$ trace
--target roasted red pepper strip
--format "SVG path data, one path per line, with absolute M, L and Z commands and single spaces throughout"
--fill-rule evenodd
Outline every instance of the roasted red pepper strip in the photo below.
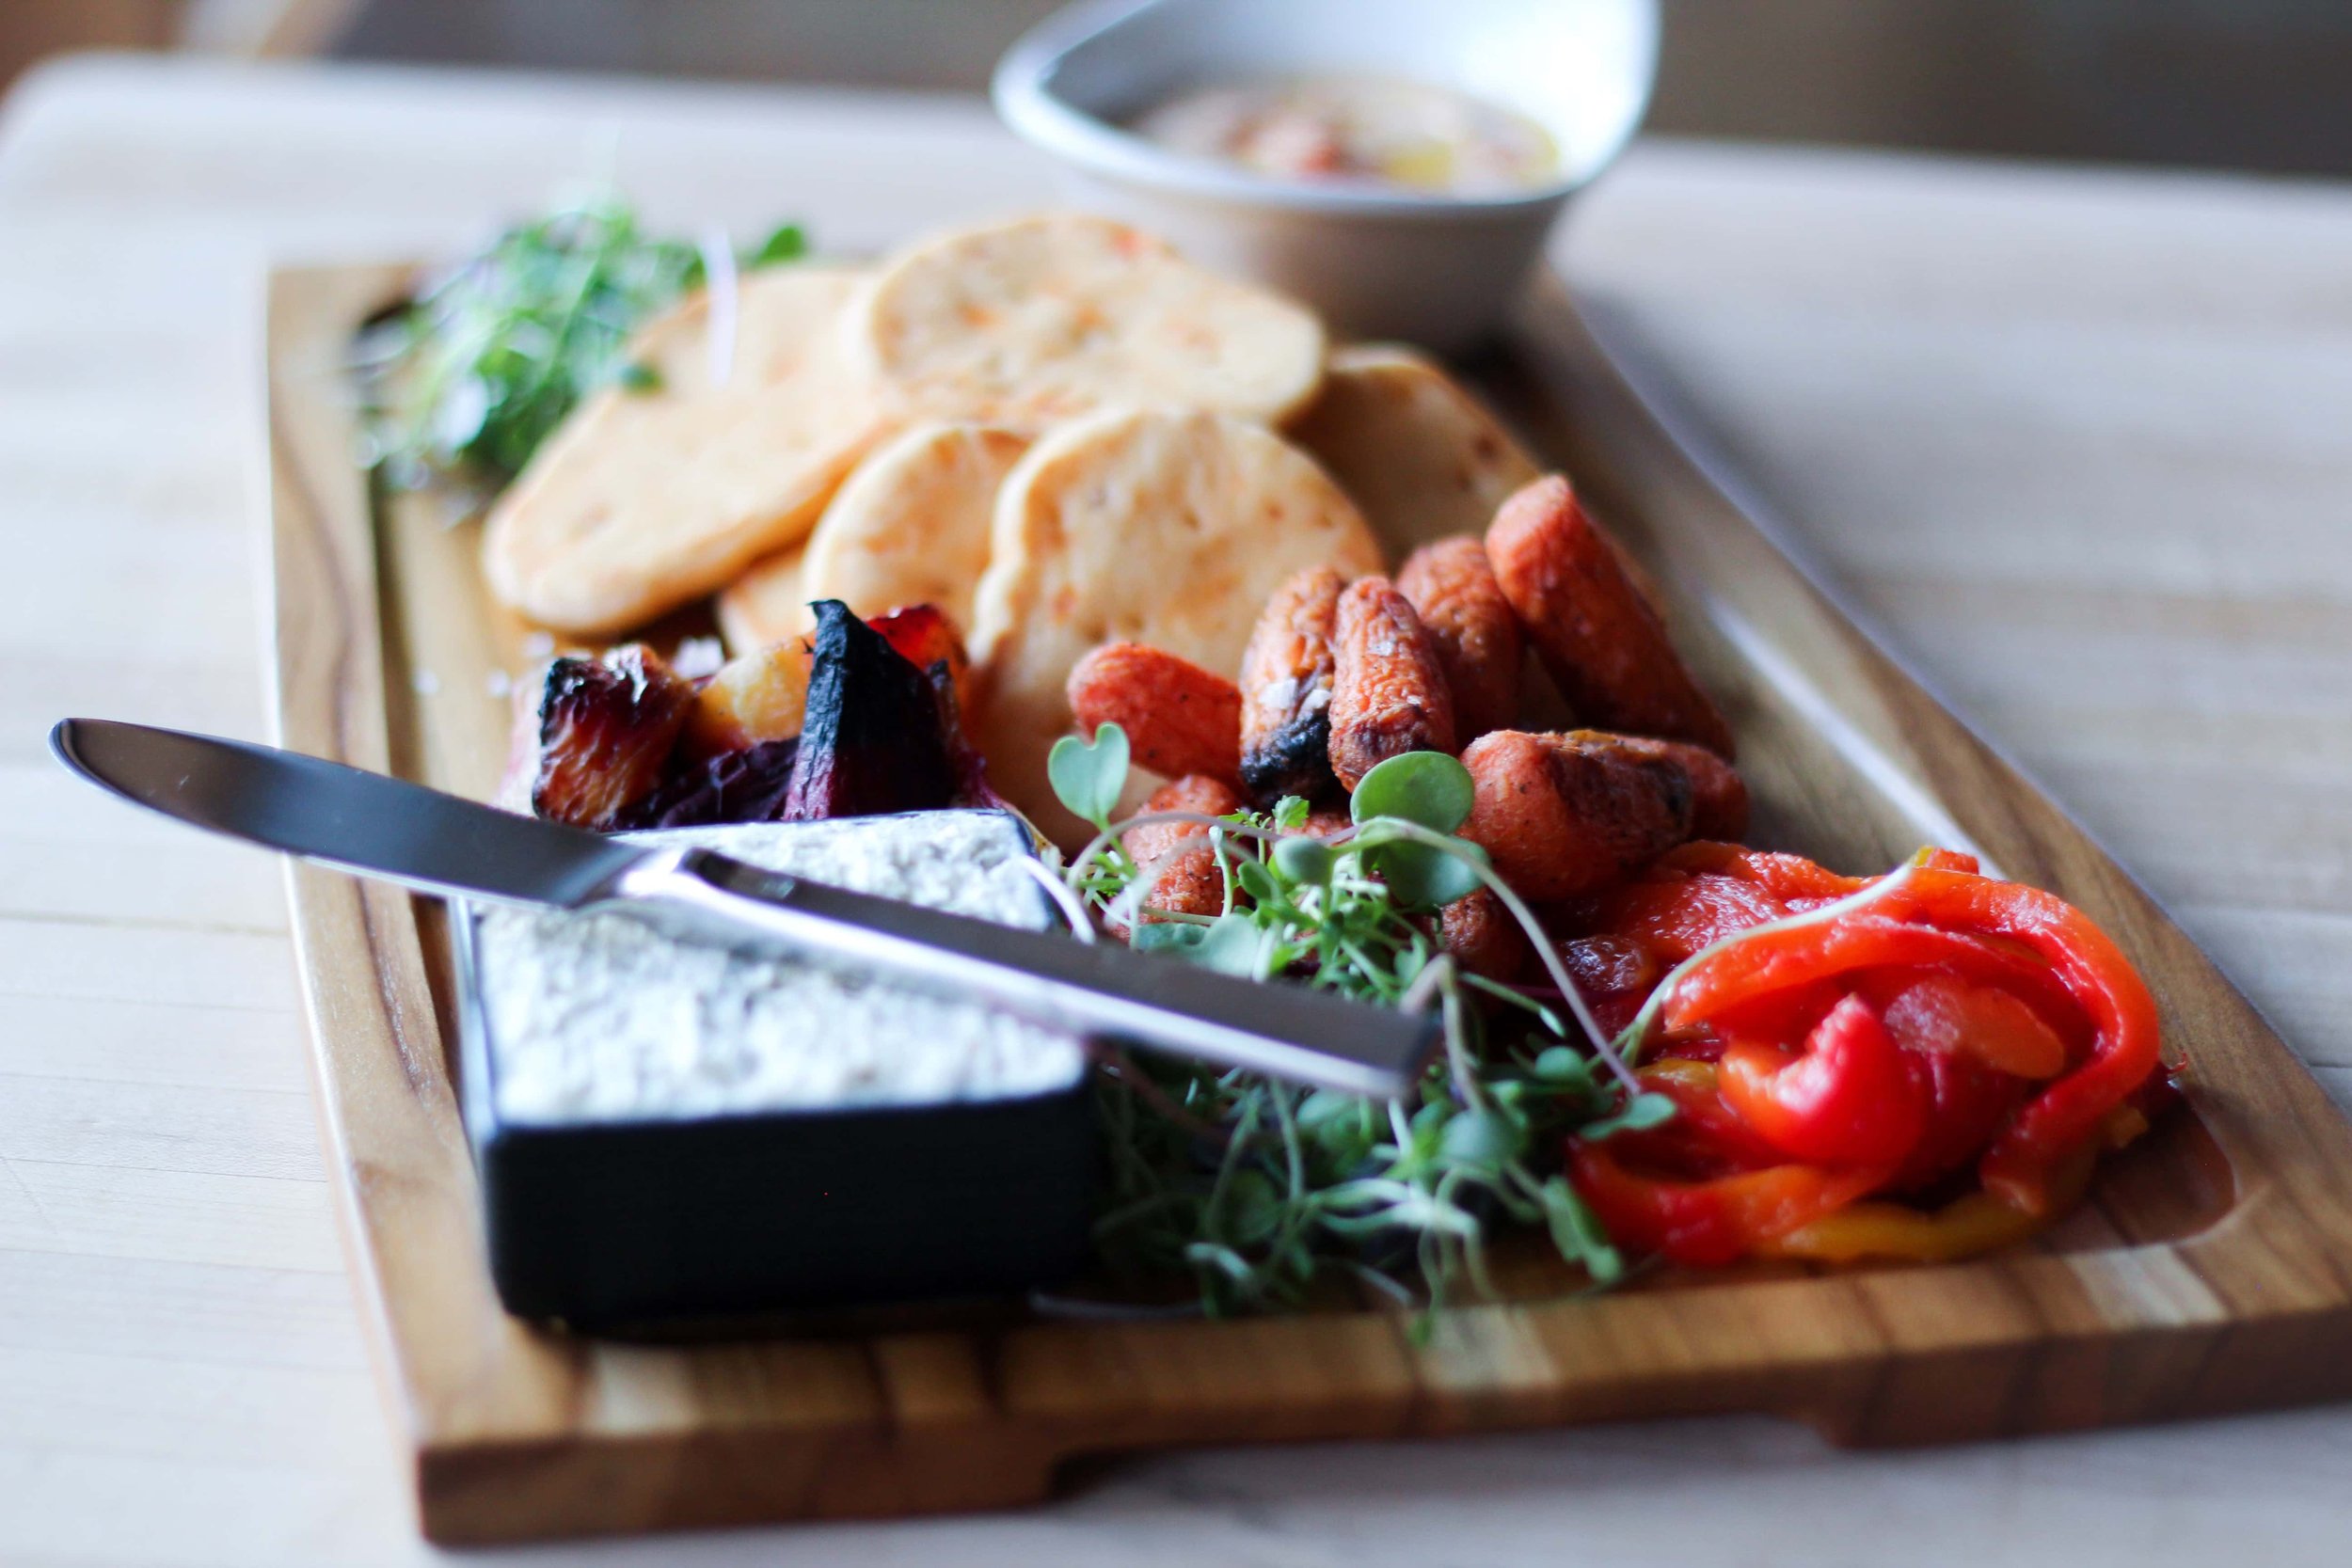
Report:
M 1754 850 L 1740 845 L 1699 839 L 1684 845 L 1661 857 L 1657 864 L 1662 869 L 1694 874 L 1710 873 L 1739 878 L 1777 900 L 1834 898 L 1856 893 L 1870 885 L 1875 879 L 1845 877 L 1796 854 Z
M 1884 902 L 1840 918 L 1758 932 L 1698 962 L 1682 975 L 1665 1005 L 1661 1022 L 1674 1030 L 1703 1023 L 1728 1007 L 1770 992 L 1862 970 L 1890 967 L 1941 970 L 2016 992 L 2039 1009 L 2071 1009 L 2073 991 L 2042 962 L 1992 947 L 1970 933 L 1901 923 L 1901 911 Z M 1964 875 L 1921 871 L 1914 877 Z
M 1710 872 L 1738 876 L 1780 899 L 1836 898 L 1856 893 L 1872 884 L 1878 879 L 1845 877 L 1795 854 L 1750 849 L 1739 845 L 1711 840 L 1694 840 L 1671 851 L 1657 862 L 1661 867 L 1692 873 Z M 1931 868 L 1975 873 L 1981 869 L 1977 856 L 1963 852 L 1930 847 L 1920 851 L 1914 863 Z
M 1929 1055 L 1971 1057 L 1989 1067 L 2028 1081 L 2056 1079 L 2068 1068 L 2071 1060 L 2067 1043 L 2042 1017 L 2010 992 L 1942 974 L 1915 976 L 1898 974 L 1886 977 L 1893 983 L 1869 987 L 1864 993 L 1880 1002 L 1882 1018 L 1896 1039 L 1905 1047 Z
M 1675 1120 L 1597 1145 L 1570 1141 L 1570 1179 L 1621 1242 L 1695 1265 L 1751 1256 L 1936 1259 L 1964 1256 L 2031 1235 L 2079 1196 L 2098 1150 L 2142 1131 L 2160 1083 L 2155 1004 L 2122 953 L 2087 917 L 2050 894 L 1981 876 L 1972 856 L 1926 851 L 1890 885 L 1839 877 L 1799 858 L 1695 843 L 1670 853 L 1647 879 L 1593 905 L 1595 956 L 1646 953 L 1661 963 L 1737 930 L 1774 905 L 1802 911 L 1878 884 L 1879 896 L 1840 916 L 1748 932 L 1697 961 L 1661 997 L 1644 1084 L 1676 1101 Z M 1974 1161 L 1983 1188 L 1931 1213 L 1862 1197 L 1932 1186 Z M 1676 1058 L 1677 1052 L 1721 1056 L 1717 1065 Z M 1753 901 L 1728 886 L 1733 879 L 1757 890 Z
M 1736 1039 L 1726 1046 L 1717 1069 L 1723 1100 L 1759 1135 L 1788 1157 L 1819 1165 L 1899 1167 L 1926 1132 L 1929 1104 L 1924 1079 L 1867 1003 L 1850 994 L 1809 1034 L 1803 1055 L 1793 1056 L 1762 1040 Z
M 1677 1177 L 1706 1178 L 1787 1164 L 1787 1155 L 1763 1139 L 1726 1104 L 1719 1092 L 1716 1064 L 1710 1062 L 1676 1057 L 1643 1066 L 1636 1072 L 1645 1090 L 1661 1094 L 1675 1102 L 1677 1115 L 1656 1128 L 1618 1132 L 1609 1140 L 1612 1152 L 1644 1168 Z
M 1743 851 L 1737 865 L 1729 869 L 1781 900 L 1836 898 L 1846 896 L 1870 886 L 1874 879 L 1844 877 L 1802 857 L 1784 853 Z
M 1984 1156 L 1979 1173 L 1988 1191 L 2032 1214 L 2043 1214 L 2052 1207 L 2051 1182 L 2057 1167 L 2096 1136 L 2106 1115 L 2137 1090 L 2159 1067 L 2159 1020 L 2153 997 L 2123 954 L 2090 918 L 2054 895 L 2024 885 L 1950 871 L 1923 869 L 1888 895 L 1897 911 L 2024 942 L 2042 958 L 2096 1028 L 2090 1058 L 2028 1101 Z
M 1923 1078 L 1929 1101 L 1926 1130 L 1890 1182 L 1892 1190 L 1902 1191 L 1922 1187 L 1975 1163 L 1996 1131 L 2032 1087 L 2025 1079 L 1993 1069 L 1973 1056 L 1957 1053 L 1914 1052 L 1915 1066 Z
M 1744 879 L 1721 873 L 1700 872 L 1690 875 L 1648 879 L 1629 885 L 1610 895 L 1601 905 L 1599 927 L 1617 938 L 1637 942 L 1669 967 L 1738 932 L 1785 917 L 1789 911 L 1784 904 Z
M 1836 1212 L 1887 1180 L 1885 1167 L 1836 1171 L 1802 1164 L 1786 1164 L 1692 1182 L 1660 1180 L 1628 1171 L 1600 1145 L 1579 1143 L 1570 1147 L 1567 1168 L 1573 1184 L 1617 1243 L 1638 1251 L 1659 1253 L 1678 1263 L 1700 1266 L 1724 1264 L 1764 1250 L 1783 1236 Z

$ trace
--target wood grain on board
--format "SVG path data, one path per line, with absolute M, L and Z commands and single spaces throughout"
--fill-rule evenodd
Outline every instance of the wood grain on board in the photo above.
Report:
M 680 1348 L 581 1341 L 518 1323 L 500 1310 L 479 1251 L 475 1187 L 448 1070 L 434 937 L 412 900 L 321 871 L 290 874 L 324 1118 L 389 1403 L 414 1455 L 421 1523 L 435 1540 L 467 1542 L 765 1519 L 891 1513 L 1012 1503 L 1042 1496 L 1065 1458 L 1141 1446 L 1454 1432 L 1682 1412 L 1764 1411 L 1805 1418 L 1845 1443 L 1899 1444 L 2055 1430 L 2334 1397 L 2352 1389 L 2352 1133 L 2308 1072 L 2207 959 L 2087 837 L 1897 666 L 1680 452 L 1557 293 L 1538 299 L 1506 354 L 1479 371 L 1488 389 L 1667 579 L 1682 643 L 1734 715 L 1764 834 L 1854 870 L 1884 864 L 1926 839 L 1978 847 L 2005 872 L 2054 888 L 2095 915 L 2143 966 L 2192 1074 L 2193 1123 L 2101 1184 L 2096 1210 L 2054 1244 L 1954 1267 L 1733 1277 L 1580 1299 L 1538 1270 L 1515 1279 L 1513 1299 L 1448 1311 L 1423 1344 L 1397 1313 L 1370 1309 L 1223 1323 L 1033 1323 Z M 281 272 L 269 314 L 278 721 L 284 744 L 481 795 L 501 761 L 506 712 L 492 688 L 526 664 L 521 627 L 490 612 L 473 570 L 473 530 L 414 499 L 376 509 L 354 460 L 343 349 L 355 325 L 402 286 L 398 268 Z

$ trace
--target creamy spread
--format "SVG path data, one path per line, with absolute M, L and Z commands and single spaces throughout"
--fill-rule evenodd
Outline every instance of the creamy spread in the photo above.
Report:
M 946 1001 L 785 958 L 742 953 L 672 939 L 628 916 L 485 909 L 475 911 L 476 974 L 497 1115 L 515 1125 L 665 1119 L 713 1114 L 914 1104 L 1011 1098 L 1068 1087 L 1085 1069 L 1078 1042 L 973 1004 Z M 1031 857 L 1028 834 L 1002 812 L 945 811 L 811 823 L 741 825 L 630 834 L 635 842 L 707 847 L 761 867 L 1009 925 L 1043 928 L 1051 910 L 1022 863 Z
M 1134 126 L 1138 133 L 1176 150 L 1226 161 L 1258 173 L 1284 179 L 1363 181 L 1456 195 L 1505 194 L 1546 184 L 1560 173 L 1560 150 L 1544 126 L 1523 115 L 1454 89 L 1383 77 L 1328 76 L 1212 87 L 1181 94 L 1141 115 Z

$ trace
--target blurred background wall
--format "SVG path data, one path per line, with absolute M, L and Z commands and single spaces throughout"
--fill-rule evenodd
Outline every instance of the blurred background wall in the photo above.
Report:
M 1880 145 L 1971 152 L 2352 174 L 2352 0 L 1665 0 L 1669 28 L 1652 128 L 1682 134 Z M 358 58 L 977 89 L 1002 47 L 1059 0 L 0 0 L 0 74 L 36 55 L 80 42 L 163 48 L 179 43 L 252 53 L 326 52 Z

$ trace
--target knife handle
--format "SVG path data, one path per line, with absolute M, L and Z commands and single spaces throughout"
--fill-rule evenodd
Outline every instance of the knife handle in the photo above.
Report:
M 643 918 L 687 939 L 737 947 L 788 947 L 796 958 L 868 972 L 930 994 L 979 1001 L 1044 1026 L 1373 1098 L 1402 1099 L 1438 1047 L 1442 1026 L 1436 1016 L 1361 1004 L 1301 985 L 1251 981 L 1109 943 L 1091 944 L 761 870 L 707 849 L 681 847 L 651 851 L 623 870 L 598 906 Z

